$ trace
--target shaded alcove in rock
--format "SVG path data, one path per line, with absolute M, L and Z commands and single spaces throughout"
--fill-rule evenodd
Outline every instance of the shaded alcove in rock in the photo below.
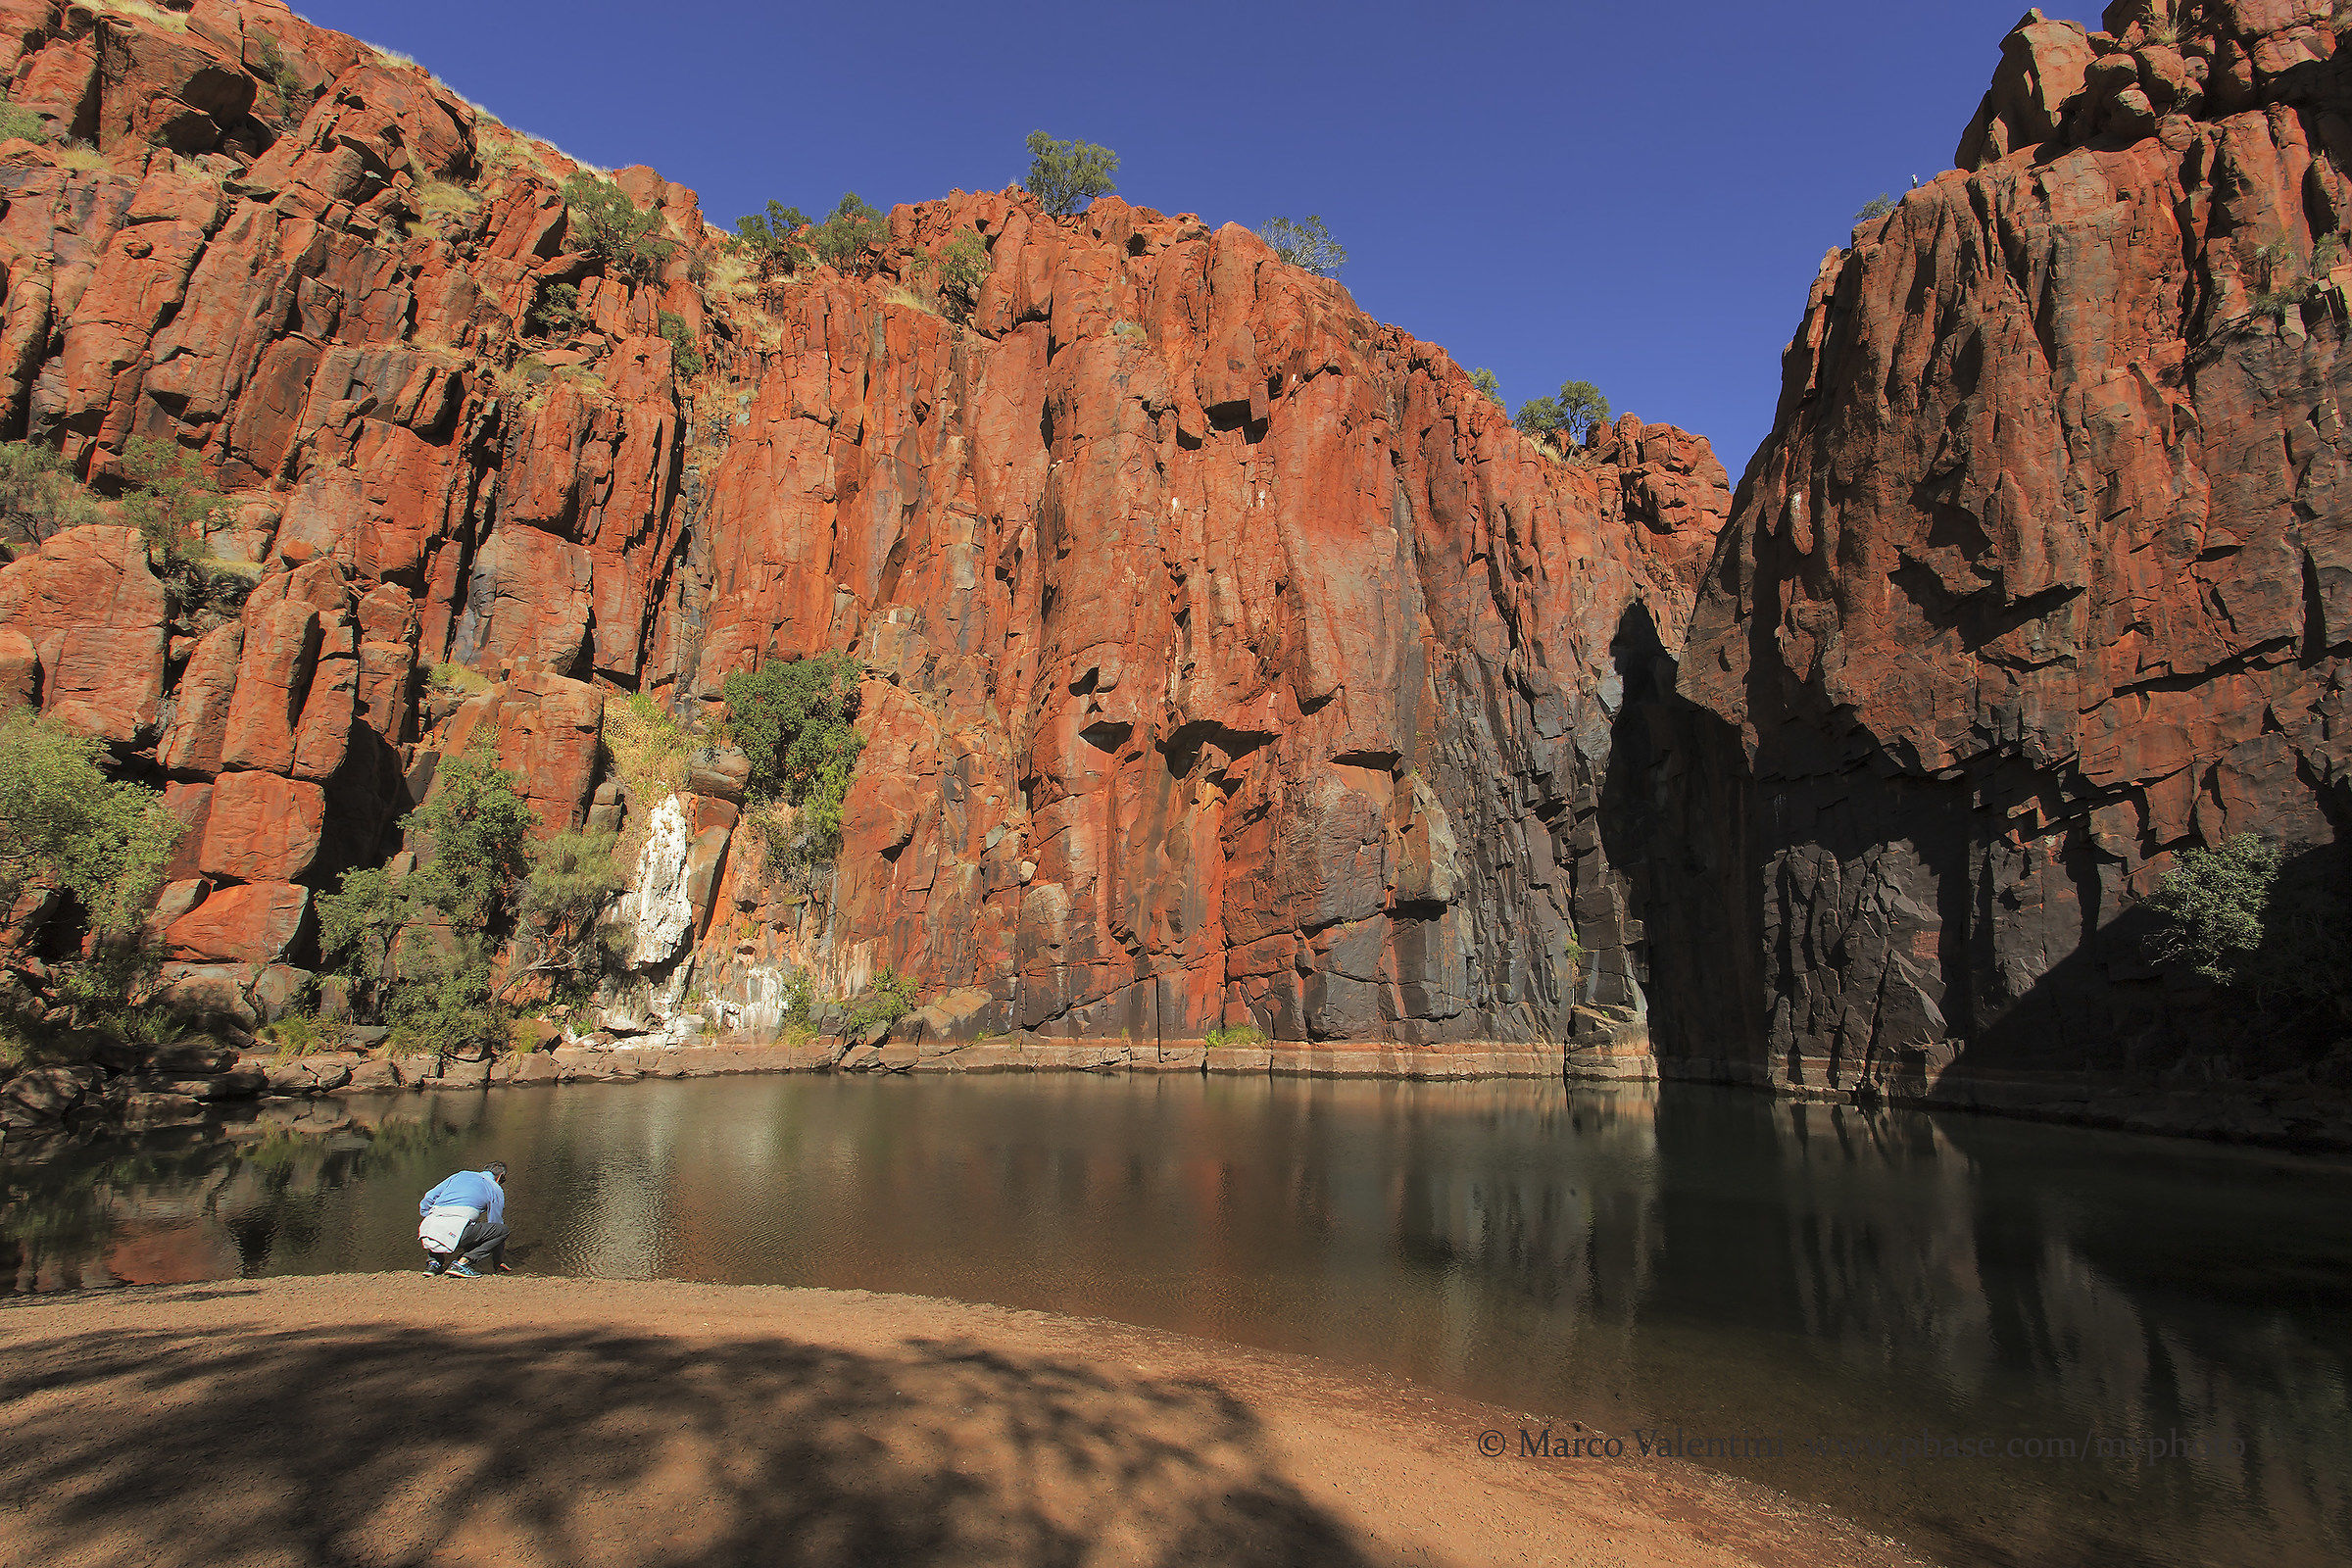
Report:
M 1761 1038 L 1758 970 L 1761 890 L 1747 858 L 1745 762 L 1735 728 L 1679 695 L 1676 666 L 1645 605 L 1637 602 L 1625 611 L 1609 653 L 1621 689 L 1599 799 L 1598 829 L 1606 860 L 1624 880 L 1630 930 L 1621 934 L 1623 961 L 1645 997 L 1652 1047 L 1662 1069 L 1676 1075 L 1757 1082 L 1752 1044 Z

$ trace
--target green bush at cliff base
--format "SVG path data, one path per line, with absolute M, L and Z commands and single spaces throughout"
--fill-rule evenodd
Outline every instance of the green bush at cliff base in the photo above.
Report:
M 502 998 L 534 978 L 544 981 L 553 997 L 568 1001 L 584 1000 L 619 968 L 623 938 L 604 917 L 629 885 L 615 867 L 616 833 L 573 831 L 556 835 L 538 848 L 518 898 L 519 937 L 516 958 L 499 992 Z
M 2345 965 L 2352 960 L 2352 928 L 2340 901 L 2316 886 L 2280 886 L 2280 849 L 2249 834 L 2240 834 L 2214 851 L 2184 850 L 2145 905 L 2161 922 L 2152 947 L 2162 960 L 2181 965 L 2212 984 L 2250 996 L 2259 1006 L 2283 1002 L 2308 1003 L 2343 998 L 2349 989 Z
M 1119 164 L 1118 154 L 1104 147 L 1080 141 L 1058 141 L 1041 130 L 1032 132 L 1025 143 L 1033 159 L 1024 186 L 1050 216 L 1067 216 L 1077 211 L 1080 204 L 1113 192 L 1116 188 L 1110 177 Z
M 394 1053 L 404 1054 L 444 1054 L 471 1050 L 497 1050 L 509 1040 L 514 1014 L 493 996 L 486 949 L 475 939 L 460 939 L 447 952 L 422 955 L 411 961 L 404 954 L 401 982 L 392 989 L 385 1016 L 392 1029 L 387 1043 Z
M 1267 1038 L 1263 1032 L 1253 1026 L 1240 1025 L 1236 1026 L 1210 1028 L 1203 1036 L 1204 1044 L 1213 1050 L 1231 1047 L 1252 1047 L 1264 1044 Z
M 407 879 L 410 895 L 469 929 L 497 933 L 512 915 L 515 886 L 528 867 L 524 841 L 538 818 L 521 797 L 518 780 L 481 753 L 471 753 L 442 761 L 427 801 L 404 819 L 403 826 L 412 839 L 423 839 L 425 862 Z
M 56 965 L 51 1001 L 39 1004 L 13 976 L 0 979 L 0 1018 L 14 1041 L 38 1045 L 52 1033 L 38 1015 L 61 1002 L 74 1026 L 102 1028 L 123 1039 L 148 1043 L 172 1031 L 153 1009 L 133 1003 L 152 983 L 162 952 L 144 928 L 183 824 L 164 805 L 161 791 L 108 778 L 99 765 L 105 744 L 21 710 L 0 719 L 0 910 L 9 909 L 26 890 L 42 886 L 66 897 L 88 936 L 74 956 Z
M 91 930 L 105 940 L 130 939 L 151 907 L 183 826 L 164 806 L 161 791 L 108 778 L 98 765 L 105 744 L 21 710 L 0 722 L 0 909 L 12 905 L 28 885 L 45 885 L 71 896 L 86 913 Z
M 308 1012 L 293 1011 L 285 1014 L 260 1031 L 261 1037 L 271 1043 L 278 1057 L 299 1057 L 340 1049 L 342 1032 Z
M 894 1024 L 915 1008 L 916 993 L 912 979 L 899 976 L 891 966 L 884 966 L 875 973 L 866 989 L 849 1008 L 844 1021 L 845 1034 L 853 1037 L 864 1034 L 878 1024 L 885 1026 Z
M 513 776 L 476 752 L 442 761 L 428 800 L 401 821 L 404 833 L 424 863 L 396 880 L 385 867 L 356 867 L 316 903 L 323 960 L 352 981 L 355 1006 L 391 1022 L 402 1050 L 438 1051 L 468 1044 L 494 1045 L 505 1037 L 508 1014 L 492 994 L 491 963 L 497 945 L 512 928 L 534 862 L 526 841 L 536 819 Z

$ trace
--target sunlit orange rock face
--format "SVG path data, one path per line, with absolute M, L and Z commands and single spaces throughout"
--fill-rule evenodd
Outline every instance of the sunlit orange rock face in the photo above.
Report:
M 2214 1011 L 2161 981 L 2132 909 L 2184 849 L 2255 832 L 2288 847 L 2291 876 L 2328 873 L 2346 804 L 2345 650 L 2352 637 L 2344 336 L 2351 272 L 2336 242 L 2352 204 L 2352 76 L 2322 0 L 2208 1 L 2175 34 L 2161 5 L 2116 4 L 2099 34 L 2032 14 L 2014 34 L 1958 162 L 1826 261 L 1789 355 L 1777 428 L 1749 473 L 1695 615 L 1680 679 L 1717 774 L 1741 774 L 1738 809 L 1693 820 L 1708 859 L 1740 874 L 1665 874 L 1647 905 L 1662 1002 L 1656 1032 L 1690 1069 L 1814 1090 L 1861 1087 L 2000 1101 L 1997 1080 L 2024 1073 L 2051 1082 L 2171 1070 L 2174 1087 L 2304 1070 L 2293 1050 L 2219 1036 Z
M 846 649 L 861 663 L 863 753 L 834 871 L 811 901 L 768 873 L 725 758 L 690 765 L 654 978 L 748 1020 L 794 967 L 840 995 L 887 963 L 956 1003 L 958 1027 L 1163 1043 L 1247 1023 L 1284 1041 L 1581 1042 L 1639 1057 L 1642 1019 L 1666 1073 L 2091 1113 L 2102 1086 L 2268 1081 L 2289 1102 L 2318 1082 L 2305 1045 L 2249 1038 L 2152 961 L 2135 905 L 2185 849 L 2255 831 L 2289 848 L 2291 877 L 2328 875 L 2345 795 L 2342 662 L 2352 606 L 2338 361 L 2352 290 L 2335 234 L 2352 200 L 2352 93 L 2321 0 L 2115 6 L 2100 33 L 2032 14 L 2011 37 L 1957 162 L 1827 260 L 1791 348 L 1778 422 L 1737 499 L 1702 439 L 1629 417 L 1566 458 L 1526 442 L 1442 351 L 1363 317 L 1339 285 L 1284 264 L 1251 234 L 1108 200 L 1056 219 L 1014 190 L 902 207 L 855 265 L 765 275 L 705 224 L 694 193 L 640 168 L 613 176 L 673 248 L 636 278 L 595 258 L 556 193 L 573 164 L 491 122 L 423 74 L 264 3 L 135 14 L 0 2 L 0 66 L 53 141 L 0 145 L 0 432 L 55 450 L 101 491 L 120 487 L 132 439 L 176 444 L 234 503 L 208 544 L 260 571 L 241 608 L 191 604 L 160 578 L 135 531 L 102 522 L 14 546 L 0 571 L 0 694 L 103 739 L 188 822 L 157 923 L 173 961 L 277 996 L 316 952 L 316 893 L 403 850 L 396 825 L 455 752 L 481 745 L 516 775 L 546 836 L 582 824 L 648 828 L 662 802 L 612 778 L 607 700 L 641 692 L 689 724 L 713 717 L 725 676 L 763 661 Z M 928 265 L 964 229 L 988 250 L 987 279 L 965 298 Z
M 175 20 L 21 1 L 0 6 L 13 100 L 104 153 L 105 172 L 68 167 L 49 147 L 0 146 L 0 422 L 109 487 L 133 437 L 192 453 L 238 504 L 214 547 L 261 564 L 260 587 L 226 615 L 172 604 L 124 530 L 74 529 L 0 568 L 0 682 L 114 745 L 188 817 L 167 936 L 185 962 L 304 960 L 306 893 L 399 849 L 395 825 L 448 752 L 486 738 L 553 833 L 588 820 L 607 765 L 595 740 L 603 694 L 642 690 L 689 721 L 712 712 L 724 676 L 761 661 L 846 648 L 863 662 L 863 754 L 823 915 L 766 886 L 724 800 L 690 801 L 697 978 L 714 995 L 749 994 L 762 965 L 811 963 L 838 988 L 888 962 L 929 991 L 985 990 L 996 1027 L 1171 1040 L 1247 1022 L 1284 1039 L 1566 1040 L 1580 1004 L 1637 1010 L 1640 932 L 1598 820 L 1627 689 L 1667 679 L 1731 495 L 1704 440 L 1629 417 L 1569 459 L 1531 446 L 1442 351 L 1365 318 L 1338 284 L 1281 263 L 1254 235 L 1106 200 L 1058 220 L 1016 191 L 902 207 L 856 273 L 747 277 L 685 189 L 640 168 L 615 176 L 676 247 L 651 277 L 629 280 L 586 254 L 555 191 L 572 164 L 497 126 L 422 74 L 268 4 L 166 6 Z M 921 265 L 968 227 L 989 249 L 990 274 L 970 300 L 945 295 Z M 577 329 L 533 325 L 532 307 L 557 282 L 577 287 Z M 478 694 L 427 688 L 421 672 L 450 662 L 488 678 Z M 708 361 L 683 374 L 662 318 Z

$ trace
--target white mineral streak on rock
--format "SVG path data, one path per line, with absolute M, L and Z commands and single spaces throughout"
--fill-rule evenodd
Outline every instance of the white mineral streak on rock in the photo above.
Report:
M 624 900 L 623 917 L 632 934 L 627 963 L 635 969 L 654 969 L 673 959 L 683 948 L 694 922 L 694 907 L 687 889 L 687 866 L 691 838 L 682 805 L 672 794 L 651 813 L 648 838 L 639 857 L 633 890 Z
M 779 965 L 761 964 L 743 969 L 729 990 L 732 995 L 712 999 L 706 1006 L 715 1025 L 738 1034 L 775 1035 L 782 1029 L 787 1002 L 785 982 L 792 971 Z

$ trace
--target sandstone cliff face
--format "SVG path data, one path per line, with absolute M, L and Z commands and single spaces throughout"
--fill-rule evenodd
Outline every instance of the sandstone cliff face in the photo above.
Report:
M 1641 935 L 1601 817 L 1629 698 L 1663 690 L 1730 494 L 1704 440 L 1629 418 L 1571 464 L 1531 449 L 1442 352 L 1366 318 L 1339 286 L 1279 263 L 1253 235 L 1108 201 L 1056 220 L 1014 192 L 899 208 L 865 274 L 745 278 L 686 190 L 639 168 L 613 176 L 678 246 L 651 280 L 612 277 L 571 236 L 556 188 L 572 168 L 403 65 L 267 3 L 142 7 L 0 0 L 11 99 L 100 148 L 103 172 L 24 143 L 0 146 L 0 434 L 52 446 L 102 486 L 135 436 L 197 453 L 241 506 L 213 548 L 260 564 L 261 583 L 234 618 L 174 611 L 126 529 L 76 528 L 0 567 L 0 678 L 165 783 L 191 828 L 161 915 L 183 987 L 262 1012 L 311 952 L 311 894 L 398 850 L 391 824 L 429 788 L 436 759 L 483 738 L 524 780 L 544 828 L 650 820 L 667 803 L 619 790 L 598 742 L 606 694 L 641 690 L 690 721 L 710 711 L 727 672 L 842 647 L 863 660 L 863 756 L 835 878 L 814 904 L 770 884 L 724 779 L 698 774 L 656 836 L 665 936 L 636 1028 L 700 993 L 709 1025 L 772 1023 L 779 975 L 805 965 L 843 992 L 880 963 L 974 996 L 968 1025 L 1163 1040 L 1250 1022 L 1282 1039 L 1562 1040 L 1639 1017 Z M 960 322 L 916 266 L 967 226 L 987 241 L 992 272 Z M 528 322 L 553 283 L 576 285 L 581 326 L 555 337 Z M 683 375 L 662 315 L 678 317 L 710 368 Z M 423 679 L 445 662 L 487 678 L 469 697 Z
M 1739 1077 L 1809 1092 L 1867 1090 L 2080 1110 L 2096 1086 L 2271 1076 L 2290 1099 L 2314 1068 L 2298 1045 L 2240 1039 L 2148 962 L 2132 909 L 2183 849 L 2251 831 L 2287 844 L 2307 876 L 2328 870 L 2346 809 L 2345 655 L 2352 636 L 2345 335 L 2352 275 L 2335 244 L 2352 207 L 2352 74 L 2325 0 L 2202 0 L 2171 27 L 2163 6 L 2113 5 L 2099 34 L 2031 13 L 2015 33 L 1958 162 L 1826 262 L 1790 352 L 1776 431 L 1747 477 L 1695 615 L 1673 713 L 1680 765 L 1714 771 L 1719 807 L 1690 816 L 1711 867 L 1660 862 L 1646 900 L 1670 1070 Z

